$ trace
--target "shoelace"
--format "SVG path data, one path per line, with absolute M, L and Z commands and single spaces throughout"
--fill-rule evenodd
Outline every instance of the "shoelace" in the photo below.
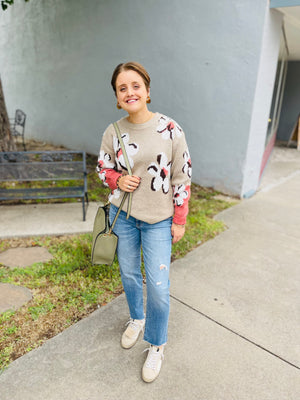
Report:
M 141 324 L 136 321 L 137 320 L 131 319 L 125 324 L 125 326 L 129 326 L 130 327 L 135 331 L 139 329 L 144 329 Z
M 150 346 L 150 347 L 144 350 L 143 352 L 149 351 L 149 353 L 146 362 L 146 368 L 152 369 L 155 370 L 160 359 L 164 360 L 164 356 L 161 352 L 157 352 L 153 346 Z

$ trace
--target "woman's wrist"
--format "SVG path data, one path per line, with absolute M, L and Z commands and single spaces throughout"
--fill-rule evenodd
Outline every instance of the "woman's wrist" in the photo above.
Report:
M 122 176 L 121 174 L 117 179 L 116 184 L 118 188 L 120 188 L 119 183 Z

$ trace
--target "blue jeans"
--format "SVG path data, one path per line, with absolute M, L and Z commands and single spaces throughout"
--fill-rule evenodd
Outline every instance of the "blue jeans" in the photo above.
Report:
M 127 220 L 125 211 L 121 211 L 114 228 L 114 232 L 118 237 L 117 253 L 120 269 L 122 281 L 128 304 L 131 318 L 140 320 L 144 318 L 143 294 L 143 279 L 141 271 L 141 247 L 145 266 L 147 289 L 146 322 L 145 327 L 144 340 L 155 346 L 159 346 L 167 342 L 169 311 L 169 271 L 171 255 L 172 238 L 171 233 L 172 217 L 154 224 L 149 224 L 131 217 Z M 118 209 L 111 203 L 110 210 L 110 222 L 112 223 L 114 217 Z

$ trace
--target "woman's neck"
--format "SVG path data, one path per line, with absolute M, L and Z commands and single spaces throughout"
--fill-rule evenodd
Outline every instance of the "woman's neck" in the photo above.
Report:
M 140 124 L 148 122 L 153 117 L 154 113 L 150 111 L 148 109 L 142 113 L 137 113 L 129 114 L 127 118 L 127 121 L 134 124 Z

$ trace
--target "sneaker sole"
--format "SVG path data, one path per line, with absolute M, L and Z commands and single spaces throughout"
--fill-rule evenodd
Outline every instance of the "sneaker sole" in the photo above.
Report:
M 151 383 L 155 381 L 158 377 L 160 373 L 160 369 L 158 373 L 153 379 L 146 378 L 143 373 L 143 370 L 142 373 L 142 377 L 143 381 L 147 383 Z
M 137 342 L 139 338 L 142 331 L 140 331 L 136 339 L 131 345 L 127 346 L 123 345 L 122 341 L 122 337 L 121 340 L 121 346 L 122 348 L 127 350 L 132 348 Z

